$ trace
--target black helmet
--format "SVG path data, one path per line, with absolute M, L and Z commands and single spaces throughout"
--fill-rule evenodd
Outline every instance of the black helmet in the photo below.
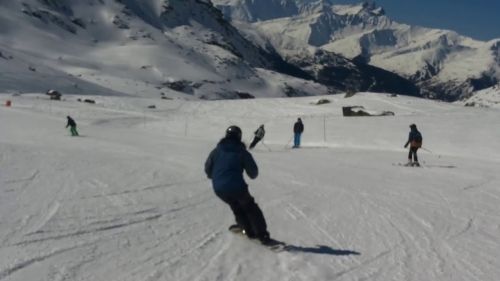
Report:
M 235 139 L 239 141 L 241 141 L 242 136 L 242 132 L 240 128 L 238 126 L 232 125 L 233 126 L 229 126 L 226 130 L 226 138 Z
M 417 128 L 415 124 L 411 124 L 409 127 L 412 129 L 416 129 Z

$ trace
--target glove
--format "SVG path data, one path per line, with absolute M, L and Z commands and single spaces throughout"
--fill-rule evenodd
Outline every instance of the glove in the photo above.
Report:
M 404 148 L 407 148 L 408 145 L 404 145 Z

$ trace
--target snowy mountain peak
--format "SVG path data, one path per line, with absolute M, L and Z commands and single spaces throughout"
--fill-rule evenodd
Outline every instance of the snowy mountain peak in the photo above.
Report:
M 365 17 L 372 16 L 381 16 L 385 15 L 385 10 L 374 2 L 365 2 L 353 5 L 334 5 L 328 0 L 298 0 L 292 1 L 286 0 L 213 0 L 217 7 L 222 10 L 226 17 L 232 20 L 254 22 L 259 21 L 263 21 L 288 17 L 292 17 L 324 13 L 330 14 L 333 13 L 342 16 L 361 16 Z
M 373 15 L 379 16 L 384 15 L 385 15 L 385 10 L 380 6 L 379 6 L 374 2 L 365 2 L 361 5 L 363 6 L 363 10 Z
M 381 16 L 385 15 L 385 10 L 374 2 L 363 2 L 363 3 L 352 5 L 333 5 L 333 10 L 336 14 L 343 15 L 353 15 L 366 14 L 374 16 Z
M 287 57 L 297 56 L 307 50 L 319 48 L 345 56 L 346 58 L 364 62 L 396 73 L 412 80 L 427 90 L 426 96 L 448 100 L 454 100 L 466 97 L 478 90 L 490 87 L 500 80 L 500 61 L 497 40 L 483 42 L 462 36 L 452 31 L 426 28 L 398 23 L 389 18 L 382 7 L 371 1 L 353 5 L 335 5 L 333 1 L 294 1 L 294 5 L 302 7 L 294 13 L 283 16 L 279 13 L 275 13 L 274 18 L 248 21 L 268 39 L 278 51 Z M 227 18 L 242 20 L 252 18 L 252 14 L 256 12 L 250 4 L 235 0 L 232 7 L 225 6 L 223 12 Z M 239 17 L 243 9 L 248 17 Z M 217 6 L 222 0 L 212 0 Z M 269 13 L 275 10 L 270 6 Z

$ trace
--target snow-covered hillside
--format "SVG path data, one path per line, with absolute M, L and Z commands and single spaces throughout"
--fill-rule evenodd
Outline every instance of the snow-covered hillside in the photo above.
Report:
M 463 104 L 467 106 L 490 107 L 495 108 L 500 108 L 500 84 L 477 92 L 476 94 L 469 98 L 458 103 Z
M 42 92 L 54 88 L 64 93 L 122 95 L 159 97 L 162 92 L 166 97 L 231 98 L 254 96 L 285 96 L 290 88 L 305 95 L 324 94 L 328 89 L 313 82 L 291 77 L 287 74 L 309 79 L 304 72 L 286 63 L 271 49 L 265 50 L 251 43 L 223 18 L 219 10 L 215 9 L 209 1 L 189 0 L 149 0 L 145 1 L 127 0 L 52 0 L 0 1 L 0 90 L 16 92 Z
M 450 100 L 467 97 L 474 91 L 492 86 L 500 80 L 500 39 L 483 42 L 462 36 L 452 31 L 426 28 L 397 23 L 390 19 L 382 8 L 372 3 L 364 3 L 356 5 L 334 5 L 330 3 L 335 1 L 320 0 L 272 1 L 272 9 L 266 9 L 266 1 L 234 0 L 214 0 L 213 2 L 224 11 L 226 16 L 236 22 L 240 21 L 251 22 L 251 28 L 257 28 L 284 56 L 293 57 L 309 49 L 313 54 L 317 48 L 340 54 L 352 59 L 361 60 L 378 67 L 395 72 L 417 82 L 429 92 L 425 95 Z
M 234 101 L 194 101 L 131 97 L 91 96 L 97 104 L 78 103 L 76 99 L 88 96 L 66 96 L 64 101 L 51 101 L 42 95 L 0 95 L 0 104 L 10 99 L 13 106 L 0 108 L 0 281 L 52 280 L 134 281 L 143 280 L 285 280 L 304 281 L 315 280 L 496 281 L 500 275 L 500 174 L 500 131 L 494 128 L 500 117 L 497 109 L 471 107 L 408 97 L 363 93 L 347 99 L 341 95 L 288 99 L 261 99 Z M 260 168 L 260 176 L 254 181 L 249 181 L 251 192 L 264 212 L 272 236 L 289 244 L 289 251 L 275 253 L 226 231 L 233 219 L 229 208 L 213 194 L 210 182 L 203 173 L 203 162 L 231 123 L 242 127 L 244 140 L 248 142 L 258 125 L 265 124 L 267 134 L 252 152 Z M 407 168 L 392 164 L 406 161 L 407 152 L 403 147 L 411 123 L 416 123 L 424 136 L 424 149 L 418 151 L 423 168 Z M 341 106 L 360 105 L 373 112 L 392 110 L 396 116 L 376 117 L 341 117 Z M 292 126 L 297 117 L 302 117 L 305 125 L 302 149 L 290 150 Z M 82 137 L 70 137 L 64 126 L 68 114 L 76 119 Z M 331 103 L 315 106 L 319 98 L 328 98 Z M 156 109 L 146 108 L 156 103 Z

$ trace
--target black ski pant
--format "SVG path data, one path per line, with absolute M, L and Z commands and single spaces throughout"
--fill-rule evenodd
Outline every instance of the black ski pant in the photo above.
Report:
M 257 143 L 262 139 L 260 138 L 256 136 L 255 136 L 252 142 L 249 147 L 251 149 L 253 149 Z
M 267 230 L 267 225 L 263 214 L 260 208 L 255 202 L 254 198 L 249 193 L 247 188 L 245 191 L 237 193 L 226 193 L 216 192 L 216 195 L 222 200 L 229 205 L 234 214 L 236 222 L 239 225 L 245 230 L 247 236 L 259 238 L 265 237 L 269 237 L 269 234 Z
M 417 151 L 420 148 L 416 147 L 410 147 L 409 153 L 408 157 L 409 161 L 412 161 L 412 156 L 414 162 L 418 162 Z

